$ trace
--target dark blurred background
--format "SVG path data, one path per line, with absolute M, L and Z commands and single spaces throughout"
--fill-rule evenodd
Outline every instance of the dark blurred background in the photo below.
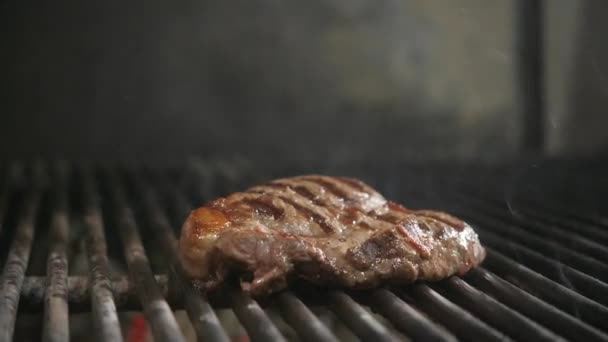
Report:
M 608 151 L 608 114 L 608 45 L 606 41 L 608 2 L 601 0 L 551 0 L 536 8 L 537 1 L 493 0 L 424 0 L 278 1 L 274 0 L 182 1 L 111 1 L 95 2 L 68 0 L 37 2 L 5 0 L 0 3 L 0 159 L 43 157 L 162 160 L 178 159 L 193 154 L 263 154 L 286 158 L 480 158 L 509 159 L 525 151 L 555 156 L 597 156 Z

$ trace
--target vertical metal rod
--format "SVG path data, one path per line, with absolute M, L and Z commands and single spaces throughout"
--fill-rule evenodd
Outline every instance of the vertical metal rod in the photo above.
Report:
M 518 0 L 517 5 L 517 11 L 516 16 L 518 20 L 516 24 L 517 54 L 519 65 L 518 69 L 520 96 L 522 107 L 523 123 L 522 142 L 524 151 L 536 154 L 542 154 L 544 147 L 544 121 L 545 117 L 543 80 L 544 82 L 543 61 L 543 0 Z
M 416 300 L 416 305 L 421 307 L 458 337 L 465 340 L 469 340 L 478 339 L 482 341 L 501 341 L 508 340 L 505 335 L 481 321 L 467 311 L 448 300 L 425 284 L 414 285 L 413 294 Z
M 608 281 L 608 264 L 572 249 L 566 247 L 537 234 L 533 234 L 526 230 L 514 225 L 505 224 L 499 220 L 493 218 L 480 211 L 472 210 L 470 205 L 466 207 L 464 206 L 469 204 L 461 202 L 457 204 L 458 208 L 453 211 L 472 224 L 477 224 L 476 228 L 481 232 L 485 231 L 486 227 L 492 227 L 492 231 L 496 233 L 500 233 L 503 237 L 519 243 L 527 247 L 541 252 L 550 257 L 558 258 L 561 262 L 570 266 L 582 272 L 593 276 L 603 281 Z
M 69 233 L 69 209 L 67 193 L 67 165 L 63 164 L 58 164 L 55 168 L 52 182 L 54 185 L 52 206 L 54 205 L 51 221 L 50 242 L 48 259 L 47 260 L 47 282 L 46 286 L 43 328 L 43 341 L 69 341 L 69 330 L 68 287 L 67 281 L 68 271 L 68 262 L 66 248 L 68 243 Z
M 90 270 L 91 298 L 92 308 L 95 328 L 100 341 L 122 341 L 123 339 L 112 291 L 110 279 L 110 273 L 103 219 L 101 213 L 99 200 L 99 196 L 94 178 L 90 170 L 86 169 L 82 172 L 83 183 L 82 186 L 82 199 L 84 206 L 84 223 L 87 230 L 86 246 Z
M 608 341 L 608 336 L 595 328 L 547 303 L 488 271 L 482 268 L 477 268 L 467 276 L 467 280 L 480 289 L 521 313 L 561 335 L 569 339 L 587 341 Z
M 91 285 L 90 280 L 88 276 L 73 275 L 67 277 L 67 300 L 69 305 L 70 313 L 74 313 L 91 312 L 91 293 L 90 295 Z M 23 283 L 21 291 L 21 302 L 24 304 L 23 309 L 28 312 L 39 312 L 44 305 L 46 288 L 49 280 L 46 276 L 26 276 Z M 133 286 L 129 281 L 128 276 L 122 275 L 112 277 L 110 284 L 112 292 L 118 309 L 126 311 L 142 308 L 137 302 L 137 296 L 136 291 Z M 157 274 L 155 278 L 165 298 L 169 296 L 168 276 L 163 274 Z
M 144 309 L 144 313 L 148 321 L 156 341 L 186 341 L 181 331 L 170 307 L 164 298 L 154 277 L 138 230 L 134 212 L 130 207 L 119 176 L 113 169 L 107 173 L 111 202 L 117 222 L 117 226 L 122 242 L 130 276 L 137 290 L 138 295 Z
M 302 340 L 308 341 L 327 342 L 337 342 L 338 340 L 336 336 L 311 312 L 305 304 L 292 293 L 288 291 L 284 291 L 278 295 L 278 300 L 281 312 L 284 316 L 287 323 L 294 328 L 302 338 Z
M 371 298 L 371 306 L 373 310 L 388 318 L 395 327 L 399 329 L 405 334 L 415 340 L 426 341 L 439 341 L 454 342 L 458 339 L 444 328 L 433 322 L 389 290 L 385 289 L 378 289 L 373 292 Z
M 553 225 L 549 225 L 525 219 L 511 213 L 506 206 L 500 207 L 493 205 L 489 202 L 475 196 L 469 196 L 459 192 L 455 192 L 449 196 L 457 197 L 460 203 L 467 203 L 466 206 L 475 207 L 475 211 L 486 213 L 507 224 L 515 225 L 525 230 L 536 234 L 540 236 L 551 236 L 552 240 L 566 247 L 581 253 L 586 254 L 598 260 L 608 260 L 608 248 L 599 242 L 593 239 L 582 236 L 573 231 L 571 227 L 565 228 Z
M 554 305 L 564 311 L 581 318 L 583 320 L 601 329 L 606 327 L 605 323 L 608 322 L 608 308 L 588 298 L 537 273 L 527 267 L 516 262 L 498 252 L 488 248 L 488 256 L 485 265 L 490 268 L 496 273 L 502 276 L 510 282 L 526 288 L 529 292 L 542 299 Z
M 550 279 L 562 285 L 575 289 L 579 293 L 604 305 L 608 305 L 608 284 L 600 280 L 562 263 L 543 254 L 537 251 L 526 247 L 513 241 L 505 241 L 500 235 L 484 231 L 477 230 L 484 245 L 492 248 L 523 264 Z
M 453 186 L 452 192 L 457 193 L 474 201 L 476 198 L 478 203 L 483 203 L 485 208 L 493 207 L 495 211 L 499 209 L 512 220 L 521 222 L 525 219 L 526 224 L 547 226 L 584 237 L 605 245 L 608 244 L 608 230 L 599 227 L 563 217 L 563 215 L 569 215 L 573 213 L 580 215 L 580 209 L 575 209 L 571 206 L 558 209 L 547 206 L 551 199 L 547 198 L 537 202 L 531 198 L 517 198 L 517 202 L 522 204 L 517 206 L 516 211 L 517 215 L 513 215 L 507 206 L 499 190 L 491 189 L 495 185 L 485 183 L 476 185 L 476 186 L 464 183 Z M 574 225 L 576 229 L 571 229 Z
M 228 297 L 234 311 L 239 320 L 243 325 L 252 341 L 285 341 L 285 339 L 278 329 L 255 300 L 250 297 L 239 290 L 231 290 Z M 190 211 L 191 207 L 184 195 L 174 189 L 170 189 L 171 199 L 175 202 L 177 210 L 182 214 Z
M 330 291 L 328 295 L 331 309 L 362 341 L 383 341 L 387 342 L 397 341 L 397 338 L 370 313 L 363 308 L 348 295 L 340 291 Z
M 507 334 L 514 339 L 554 342 L 564 342 L 566 340 L 516 311 L 511 309 L 488 295 L 474 288 L 458 277 L 452 277 L 444 282 L 445 287 L 452 296 L 448 297 L 459 305 Z
M 240 290 L 233 290 L 235 289 L 229 291 L 229 300 L 236 315 L 247 331 L 249 336 L 252 341 L 257 342 L 269 341 L 286 342 L 286 340 L 272 321 L 256 301 Z
M 164 210 L 150 184 L 144 184 L 140 177 L 130 175 L 130 182 L 134 185 L 135 191 L 142 200 L 149 223 L 156 235 L 165 255 L 169 258 L 170 270 L 178 288 L 184 296 L 184 305 L 191 321 L 194 327 L 199 341 L 216 341 L 227 342 L 230 340 L 209 303 L 203 298 L 201 294 L 192 287 L 191 283 L 185 280 L 181 268 L 178 258 L 178 244 L 169 220 Z
M 32 244 L 34 239 L 36 218 L 41 196 L 41 189 L 45 171 L 43 164 L 37 164 L 34 171 L 33 184 L 29 185 L 28 191 L 24 200 L 23 207 L 16 229 L 16 234 L 11 245 L 5 266 L 3 270 L 0 286 L 0 342 L 6 342 L 12 341 L 14 332 L 17 311 L 19 303 L 21 290 L 30 256 Z
M 15 170 L 19 168 L 18 164 L 13 164 L 6 170 L 6 174 L 4 176 L 2 187 L 0 190 L 0 234 L 2 234 L 4 225 L 4 221 L 7 209 L 8 204 L 8 200 L 10 193 L 11 181 L 13 177 L 11 176 L 14 174 Z

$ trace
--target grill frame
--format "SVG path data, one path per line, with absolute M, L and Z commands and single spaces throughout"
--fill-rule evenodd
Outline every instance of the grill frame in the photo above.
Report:
M 234 288 L 215 298 L 204 297 L 183 277 L 177 258 L 176 222 L 205 196 L 234 190 L 260 179 L 241 161 L 204 162 L 199 160 L 182 167 L 187 171 L 141 167 L 76 167 L 63 163 L 12 164 L 6 171 L 0 198 L 0 239 L 9 238 L 7 227 L 14 230 L 9 253 L 3 263 L 0 304 L 0 342 L 13 339 L 17 310 L 43 313 L 41 338 L 47 341 L 69 340 L 69 313 L 91 310 L 98 340 L 119 340 L 124 337 L 118 322 L 118 312 L 127 309 L 143 310 L 157 340 L 184 340 L 171 310 L 185 308 L 199 341 L 230 341 L 214 309 L 221 306 L 231 307 L 253 341 L 287 341 L 265 310 L 267 305 L 278 307 L 285 320 L 303 340 L 337 341 L 338 337 L 310 309 L 320 301 L 311 301 L 296 288 L 259 302 Z M 474 226 L 488 250 L 488 258 L 482 266 L 461 279 L 456 277 L 436 284 L 419 284 L 397 288 L 383 288 L 363 293 L 350 293 L 334 290 L 320 292 L 321 300 L 361 340 L 395 341 L 399 339 L 398 331 L 411 339 L 453 341 L 460 339 L 504 340 L 532 338 L 539 340 L 581 339 L 591 341 L 608 341 L 608 299 L 608 265 L 601 259 L 608 260 L 608 221 L 599 213 L 564 205 L 557 197 L 548 200 L 529 188 L 505 200 L 505 188 L 494 182 L 497 177 L 509 178 L 513 169 L 486 167 L 473 178 L 466 167 L 446 175 L 441 165 L 399 165 L 392 171 L 355 167 L 348 169 L 380 179 L 388 198 L 391 191 L 410 195 L 403 202 L 414 207 L 423 206 L 445 210 L 463 218 Z M 91 268 L 88 276 L 68 274 L 68 240 L 75 213 L 69 198 L 76 196 L 81 205 L 78 214 L 86 231 L 87 258 Z M 44 193 L 50 196 L 49 237 L 46 277 L 26 275 L 36 230 L 41 227 L 39 211 Z M 110 268 L 106 232 L 109 228 L 119 235 L 129 272 L 118 276 Z M 150 248 L 142 238 L 142 232 L 153 234 L 168 265 L 164 274 L 156 274 L 146 251 Z M 14 193 L 23 193 L 14 224 L 5 225 Z M 263 177 L 271 178 L 295 171 L 278 170 Z M 422 178 L 417 184 L 404 184 L 398 179 L 411 179 Z M 377 313 L 390 322 L 389 327 L 377 320 Z M 70 191 L 69 183 L 78 183 L 76 195 Z M 323 167 L 317 170 L 337 173 L 337 169 Z M 514 199 L 525 205 L 514 209 Z M 107 210 L 113 220 L 107 222 Z

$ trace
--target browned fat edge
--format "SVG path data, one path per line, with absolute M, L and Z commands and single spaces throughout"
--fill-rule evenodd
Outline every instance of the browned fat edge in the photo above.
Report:
M 272 217 L 276 220 L 281 218 L 284 214 L 284 210 L 275 206 L 269 201 L 262 198 L 256 199 L 245 199 L 242 201 L 257 211 Z
M 286 197 L 282 196 L 278 196 L 281 200 L 291 205 L 295 210 L 301 214 L 306 215 L 312 218 L 326 233 L 332 233 L 336 231 L 329 223 L 328 225 L 327 219 L 320 214 L 313 211 L 307 208 L 302 206 L 294 201 Z

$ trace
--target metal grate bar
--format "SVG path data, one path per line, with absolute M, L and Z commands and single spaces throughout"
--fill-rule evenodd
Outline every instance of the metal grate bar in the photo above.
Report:
M 420 201 L 420 199 L 427 198 L 431 195 L 435 195 L 439 198 L 430 198 L 434 206 L 446 209 L 456 214 L 471 223 L 477 223 L 476 228 L 481 233 L 485 232 L 487 228 L 491 227 L 491 231 L 509 239 L 514 240 L 527 247 L 540 251 L 549 256 L 553 256 L 561 262 L 569 265 L 578 270 L 600 279 L 603 281 L 608 281 L 608 265 L 594 258 L 578 252 L 555 242 L 547 240 L 546 236 L 531 233 L 524 229 L 516 225 L 508 224 L 477 210 L 473 210 L 469 202 L 459 197 L 455 197 L 453 191 L 441 191 L 441 196 L 414 188 L 410 189 L 409 193 L 414 194 L 412 202 Z
M 316 340 L 335 340 L 335 338 L 313 313 L 298 299 L 294 295 L 287 293 L 278 296 L 279 307 L 284 314 L 289 323 L 300 336 L 306 340 L 313 338 Z M 277 327 L 266 329 L 266 328 L 261 331 L 250 331 L 250 329 L 260 329 L 263 328 L 250 325 L 254 321 L 259 320 L 273 324 L 271 320 L 267 317 L 255 317 L 255 314 L 266 314 L 262 311 L 254 310 L 248 311 L 241 308 L 234 307 L 235 312 L 249 333 L 257 335 L 262 340 L 267 338 L 266 334 L 274 334 L 274 330 L 278 331 Z M 240 305 L 245 301 L 251 301 L 257 305 L 257 303 L 247 296 L 243 298 L 238 298 L 243 294 L 237 294 L 234 293 L 230 295 L 232 305 Z M 187 212 L 186 203 L 185 199 L 179 194 L 174 194 L 175 203 L 181 203 L 179 212 Z M 287 307 L 285 303 L 290 303 L 291 305 Z
M 435 341 L 457 341 L 457 338 L 440 326 L 428 319 L 415 309 L 389 290 L 384 289 L 380 289 L 373 292 L 371 296 L 371 308 L 389 319 L 394 326 L 415 340 L 426 341 L 432 340 Z
M 97 190 L 97 185 L 89 168 L 81 170 L 82 186 L 82 200 L 84 208 L 83 217 L 85 226 L 87 231 L 86 246 L 90 273 L 91 291 L 90 291 L 95 330 L 99 332 L 99 339 L 103 341 L 119 341 L 123 340 L 118 319 L 110 281 L 110 273 L 103 219 L 100 210 L 99 196 Z
M 562 251 L 571 252 L 570 256 L 574 256 L 575 261 L 584 265 L 588 260 L 591 265 L 595 266 L 599 264 L 601 268 L 593 270 L 599 272 L 590 272 L 590 274 L 601 274 L 602 269 L 601 266 L 602 263 L 594 259 L 578 253 L 556 244 L 542 245 L 545 241 L 540 238 L 536 242 L 541 244 L 540 248 L 545 247 L 550 247 L 545 249 L 549 255 L 554 255 L 559 258 Z M 446 201 L 445 196 L 438 196 L 431 191 L 427 191 L 424 189 L 415 189 L 409 193 L 415 201 L 404 201 L 407 203 L 413 203 L 419 200 L 418 196 L 424 199 L 436 201 L 432 203 L 441 202 L 440 206 L 454 208 L 454 203 L 458 203 L 458 201 Z M 483 222 L 480 220 L 476 220 L 480 215 L 478 210 L 473 211 L 468 203 L 464 204 L 460 203 L 460 207 L 465 209 L 453 210 L 471 221 L 476 221 Z M 520 230 L 522 238 L 522 243 L 528 242 L 530 236 L 535 239 L 535 236 L 528 233 L 524 230 Z M 505 228 L 499 232 L 503 236 L 509 234 L 514 229 L 518 229 L 518 227 L 510 227 L 502 226 Z M 594 278 L 580 272 L 579 273 L 586 277 L 585 279 L 594 281 L 595 284 L 601 286 L 603 283 Z M 483 227 L 494 227 L 494 221 L 485 220 Z M 481 234 L 482 242 L 486 232 L 477 228 Z M 420 187 L 425 187 L 430 190 L 429 184 L 424 184 Z M 509 240 L 503 238 L 503 244 Z M 470 215 L 462 215 L 463 212 L 466 212 Z M 446 190 L 440 187 L 442 193 Z M 589 271 L 593 268 L 590 267 L 585 270 Z M 578 261 L 576 257 L 581 257 Z
M 55 188 L 53 191 L 53 211 L 51 221 L 50 242 L 49 253 L 47 261 L 47 276 L 48 282 L 46 288 L 43 329 L 42 335 L 44 341 L 69 341 L 69 329 L 68 288 L 67 280 L 68 272 L 68 262 L 66 248 L 69 236 L 69 209 L 67 191 L 67 165 L 58 164 L 54 169 L 54 180 Z
M 231 289 L 228 294 L 229 301 L 237 317 L 247 331 L 250 338 L 254 341 L 286 341 L 283 336 L 273 322 L 255 300 L 238 290 Z M 191 206 L 181 193 L 175 189 L 167 189 L 170 194 L 171 199 L 176 205 L 177 211 L 183 214 L 190 211 Z
M 445 286 L 447 292 L 454 295 L 449 297 L 459 305 L 465 308 L 507 334 L 514 338 L 523 340 L 546 341 L 565 341 L 564 339 L 517 312 L 513 310 L 484 293 L 476 289 L 457 277 L 451 277 Z
M 283 175 L 286 171 L 247 175 L 237 163 L 204 164 L 206 172 L 181 168 L 173 170 L 129 170 L 125 178 L 114 169 L 103 173 L 103 187 L 98 188 L 92 169 L 78 169 L 76 182 L 72 182 L 71 169 L 56 164 L 47 198 L 46 169 L 42 166 L 22 168 L 17 164 L 0 172 L 5 183 L 0 184 L 0 224 L 7 224 L 0 232 L 7 260 L 0 283 L 0 328 L 7 327 L 0 335 L 0 341 L 22 335 L 28 321 L 16 312 L 45 313 L 37 323 L 41 328 L 28 328 L 34 335 L 49 341 L 68 341 L 71 314 L 92 309 L 96 335 L 102 340 L 122 340 L 116 310 L 144 310 L 156 340 L 172 340 L 184 338 L 171 309 L 186 308 L 199 340 L 230 341 L 213 308 L 231 305 L 252 341 L 292 340 L 292 327 L 301 340 L 337 341 L 337 337 L 310 309 L 308 303 L 317 303 L 318 298 L 307 296 L 306 291 L 281 292 L 258 302 L 241 291 L 210 293 L 211 300 L 194 288 L 184 274 L 178 259 L 177 231 L 191 205 L 185 194 L 197 200 L 215 198 L 218 193 L 240 189 L 245 180 Z M 473 224 L 489 254 L 483 268 L 474 270 L 461 279 L 456 277 L 429 286 L 424 284 L 363 292 L 351 295 L 338 291 L 324 292 L 325 306 L 333 311 L 349 330 L 361 339 L 397 340 L 406 337 L 414 340 L 509 339 L 608 341 L 608 249 L 604 244 L 608 235 L 608 222 L 602 222 L 602 206 L 589 184 L 580 181 L 567 172 L 519 191 L 505 193 L 501 186 L 511 184 L 513 170 L 484 168 L 471 173 L 472 168 L 450 168 L 449 176 L 440 165 L 396 172 L 390 169 L 366 168 L 358 170 L 374 177 L 388 197 L 403 200 L 409 206 L 445 208 Z M 89 262 L 89 277 L 67 275 L 68 236 L 72 227 L 76 232 L 81 219 L 86 230 L 86 251 Z M 112 233 L 119 233 L 131 277 L 110 273 L 108 259 L 123 256 L 107 250 L 103 218 L 111 221 Z M 153 275 L 148 256 L 142 240 L 143 233 L 152 234 L 158 253 L 168 266 L 168 274 Z M 49 239 L 34 238 L 34 233 L 44 227 L 49 220 Z M 279 308 L 283 316 L 275 323 L 265 311 L 266 304 L 273 313 Z M 24 276 L 41 273 L 45 257 L 47 264 L 46 276 Z M 284 328 L 283 320 L 288 324 L 284 337 L 278 327 Z M 569 198 L 580 198 L 579 203 L 568 203 Z M 551 189 L 551 184 L 559 184 L 566 188 Z M 504 195 L 516 208 L 506 206 Z M 416 176 L 420 182 L 403 181 Z M 75 213 L 74 227 L 68 220 Z M 582 187 L 568 192 L 568 186 Z M 48 246 L 48 256 L 41 252 Z M 361 305 L 370 306 L 374 314 Z
M 197 291 L 192 286 L 192 284 L 184 279 L 177 253 L 178 244 L 168 219 L 157 196 L 148 184 L 143 184 L 140 178 L 130 174 L 129 180 L 134 185 L 135 191 L 142 199 L 144 206 L 144 210 L 149 221 L 148 223 L 155 233 L 164 253 L 169 258 L 170 270 L 175 280 L 176 285 L 184 297 L 184 305 L 197 334 L 199 340 L 210 341 L 219 341 L 228 342 L 229 340 L 216 315 L 212 308 L 205 298 Z M 175 198 L 175 203 L 179 203 L 185 206 L 183 199 Z M 184 212 L 189 208 L 182 208 Z M 178 193 L 173 195 L 179 197 Z
M 91 283 L 89 277 L 85 276 L 70 276 L 66 278 L 67 286 L 65 290 L 67 297 L 67 301 L 71 312 L 83 312 L 91 310 Z M 26 276 L 21 289 L 21 299 L 20 309 L 29 312 L 37 312 L 43 308 L 45 300 L 46 290 L 49 278 L 37 276 Z M 141 306 L 138 301 L 135 289 L 126 276 L 113 277 L 109 283 L 109 288 L 115 301 L 116 307 L 122 310 L 136 309 L 140 309 Z M 168 297 L 168 280 L 166 275 L 156 275 L 155 278 L 160 290 L 164 297 Z
M 397 338 L 384 326 L 379 322 L 367 311 L 345 293 L 338 291 L 330 291 L 328 294 L 330 307 L 335 314 L 363 341 L 397 341 Z
M 544 220 L 551 220 L 565 226 L 574 226 L 591 235 L 601 237 L 604 241 L 608 241 L 608 233 L 604 230 L 608 225 L 608 217 L 595 212 L 589 212 L 587 208 L 581 208 L 580 206 L 575 209 L 569 206 L 563 206 L 565 205 L 552 199 L 548 199 L 541 203 L 537 201 L 522 199 L 517 200 L 530 205 L 539 211 L 539 215 L 533 215 Z M 526 214 L 530 214 L 530 210 L 526 210 Z
M 515 237 L 520 237 L 524 240 L 528 240 L 532 243 L 539 245 L 549 246 L 553 249 L 558 248 L 565 251 L 570 251 L 569 255 L 579 255 L 582 257 L 574 259 L 589 259 L 608 267 L 600 260 L 608 260 L 608 252 L 606 252 L 606 247 L 585 239 L 580 244 L 568 242 L 567 235 L 559 235 L 563 237 L 554 240 L 555 235 L 551 229 L 543 229 L 543 231 L 530 231 L 532 226 L 529 224 L 514 221 L 511 214 L 498 214 L 502 217 L 497 218 L 495 213 L 486 211 L 486 206 L 475 200 L 471 200 L 470 197 L 465 197 L 449 191 L 444 194 L 452 197 L 451 201 L 455 204 L 444 203 L 459 213 L 477 221 L 484 222 L 486 226 L 496 228 L 511 234 Z M 480 205 L 484 210 L 479 210 Z M 548 235 L 551 239 L 547 240 Z
M 596 215 L 588 213 L 581 217 L 580 208 L 574 211 L 571 203 L 567 207 L 562 204 L 547 196 L 541 200 L 537 199 L 535 200 L 533 195 L 516 196 L 512 198 L 504 196 L 504 189 L 496 189 L 496 182 L 484 182 L 483 186 L 469 184 L 470 180 L 460 182 L 454 186 L 456 192 L 465 194 L 471 197 L 475 197 L 498 208 L 507 209 L 524 218 L 529 218 L 549 224 L 558 226 L 564 229 L 566 233 L 575 234 L 608 244 L 608 231 L 596 227 L 602 224 L 601 219 L 589 220 L 589 218 Z M 558 210 L 551 206 L 550 202 L 554 206 L 558 205 Z M 570 229 L 575 226 L 577 229 Z
M 468 340 L 495 341 L 499 341 L 510 340 L 505 335 L 497 331 L 447 299 L 426 285 L 420 284 L 414 286 L 412 293 L 416 301 L 416 305 L 429 314 L 440 323 L 448 328 L 461 339 Z
M 580 221 L 580 220 L 563 217 L 561 213 L 550 210 L 542 209 L 536 209 L 537 212 L 527 208 L 528 204 L 522 206 L 518 206 L 517 210 L 521 216 L 527 219 L 541 222 L 552 225 L 561 227 L 565 229 L 576 227 L 575 231 L 584 236 L 604 244 L 608 244 L 608 232 L 605 226 L 600 228 L 600 224 L 592 224 Z
M 19 164 L 12 164 L 5 172 L 2 178 L 3 180 L 2 186 L 0 190 L 0 237 L 3 232 L 5 218 L 9 201 L 10 191 L 10 187 L 11 189 L 13 175 L 18 172 Z
M 509 281 L 550 302 L 566 312 L 577 315 L 577 316 L 601 329 L 606 329 L 606 322 L 608 322 L 608 308 L 598 303 L 583 296 L 578 293 L 548 279 L 541 275 L 522 265 L 515 262 L 494 250 L 488 249 L 488 256 L 485 263 L 486 267 L 490 267 Z
M 490 246 L 494 249 L 509 256 L 519 262 L 523 262 L 528 267 L 563 285 L 574 289 L 585 296 L 606 305 L 608 304 L 608 284 L 548 257 L 512 241 L 506 241 L 493 233 L 477 230 L 480 234 L 482 241 L 485 245 Z
M 565 231 L 562 227 L 552 226 L 548 226 L 541 223 L 524 220 L 513 214 L 509 211 L 507 207 L 501 208 L 490 207 L 487 202 L 476 198 L 466 197 L 460 193 L 455 195 L 461 200 L 465 200 L 468 206 L 475 206 L 478 208 L 483 208 L 483 212 L 487 213 L 505 222 L 511 223 L 523 228 L 530 232 L 531 231 L 536 233 L 540 236 L 550 236 L 552 240 L 556 241 L 564 246 L 586 254 L 600 260 L 608 260 L 608 248 L 596 242 L 576 234 L 572 229 Z
M 338 340 L 327 328 L 308 308 L 305 304 L 292 293 L 288 291 L 285 291 L 278 295 L 278 301 L 280 309 L 287 323 L 292 326 L 304 341 L 316 341 L 337 342 Z
M 508 238 L 516 240 L 519 243 L 529 248 L 537 250 L 578 270 L 595 277 L 605 282 L 608 281 L 608 265 L 596 259 L 577 252 L 556 243 L 531 234 L 513 225 L 505 225 L 501 222 L 485 216 L 479 213 L 474 214 L 467 210 L 460 210 L 455 212 L 472 224 L 477 224 L 476 227 L 482 231 L 486 231 L 486 227 L 492 227 L 492 231 Z
M 33 170 L 35 183 L 27 191 L 23 204 L 22 210 L 16 228 L 16 234 L 11 244 L 6 263 L 3 270 L 0 286 L 0 341 L 12 341 L 14 330 L 17 311 L 19 304 L 21 288 L 24 280 L 35 232 L 36 217 L 41 197 L 41 188 L 44 181 L 44 168 L 42 164 L 37 164 Z
M 258 303 L 249 296 L 239 290 L 233 290 L 235 289 L 229 291 L 228 297 L 236 315 L 247 331 L 251 340 L 255 342 L 270 341 L 286 342 L 286 340 Z
M 145 316 L 149 322 L 156 341 L 186 341 L 168 304 L 165 300 L 154 278 L 137 226 L 134 213 L 128 202 L 119 177 L 115 172 L 111 171 L 106 175 L 108 188 L 110 193 L 110 200 L 117 222 L 116 222 L 122 242 L 130 277 L 134 284 L 143 307 Z
M 465 278 L 478 288 L 498 299 L 502 303 L 509 306 L 539 323 L 567 338 L 576 340 L 593 341 L 608 341 L 608 336 L 595 328 L 581 321 L 517 287 L 482 268 L 477 268 L 469 273 Z

